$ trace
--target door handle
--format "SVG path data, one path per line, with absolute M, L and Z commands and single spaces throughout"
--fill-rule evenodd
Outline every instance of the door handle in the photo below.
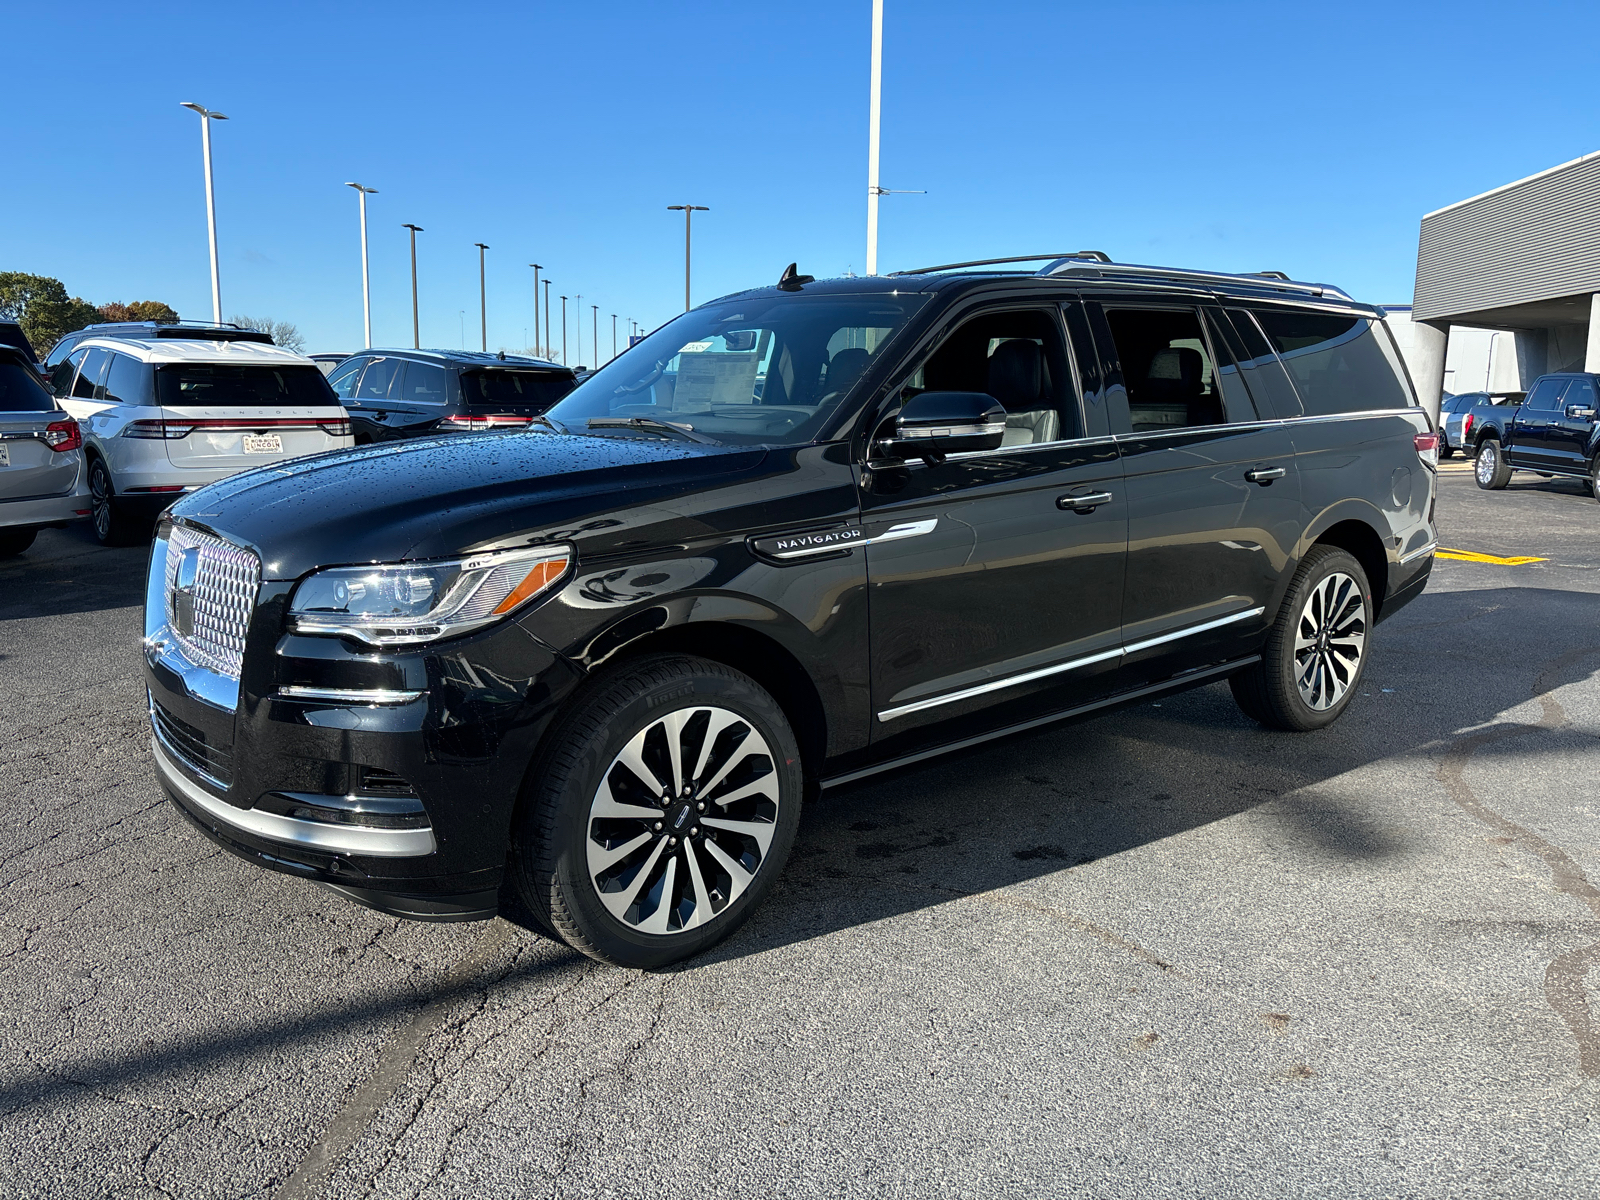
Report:
M 1114 498 L 1110 492 L 1093 492 L 1077 495 L 1065 495 L 1058 498 L 1056 506 L 1060 509 L 1073 511 L 1079 513 L 1088 513 L 1100 506 L 1111 502 Z
M 1263 486 L 1269 486 L 1272 481 L 1284 477 L 1286 473 L 1286 469 L 1279 467 L 1259 468 L 1247 471 L 1244 476 L 1247 481 L 1259 484 Z

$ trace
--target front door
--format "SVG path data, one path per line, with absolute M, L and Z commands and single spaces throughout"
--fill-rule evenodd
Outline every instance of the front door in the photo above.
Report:
M 1589 449 L 1600 404 L 1593 376 L 1584 375 L 1573 378 L 1568 384 L 1559 403 L 1559 408 L 1546 434 L 1547 448 L 1552 465 L 1570 473 L 1589 474 Z
M 1258 405 L 1242 382 L 1235 359 L 1221 333 L 1222 314 L 1176 296 L 1169 304 L 1153 298 L 1091 306 L 1111 385 L 1108 408 L 1122 456 L 1128 506 L 1129 552 L 1121 619 L 1125 653 L 1121 685 L 1133 688 L 1191 670 L 1255 653 L 1271 620 L 1276 588 L 1293 556 L 1304 521 L 1292 438 L 1264 395 Z
M 1120 613 L 1126 540 L 1126 506 L 1116 446 L 1109 436 L 1086 436 L 1080 365 L 1067 355 L 1060 308 L 1020 307 L 979 311 L 963 321 L 911 370 L 900 398 L 921 391 L 986 391 L 1008 410 L 1005 444 L 999 450 L 956 455 L 939 464 L 868 471 L 863 501 L 871 628 L 872 739 L 881 752 L 896 754 L 1032 720 L 1102 697 L 1113 689 L 1120 644 Z
M 1538 380 L 1524 403 L 1516 412 L 1507 461 L 1519 467 L 1534 468 L 1558 465 L 1554 444 L 1559 440 L 1559 422 L 1562 416 L 1561 402 L 1568 383 L 1568 377 L 1547 377 Z

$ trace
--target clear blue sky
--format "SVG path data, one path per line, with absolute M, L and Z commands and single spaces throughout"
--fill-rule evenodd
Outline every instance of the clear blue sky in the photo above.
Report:
M 531 261 L 545 263 L 560 292 L 584 295 L 586 362 L 590 302 L 653 327 L 682 307 L 682 221 L 664 206 L 687 200 L 713 208 L 696 219 L 695 300 L 774 280 L 789 261 L 820 277 L 863 268 L 870 2 L 385 4 L 22 4 L 5 0 L 7 169 L 0 176 L 0 268 L 52 275 L 89 301 L 162 299 L 189 317 L 210 317 L 198 119 L 178 104 L 191 99 L 229 114 L 214 135 L 224 309 L 296 322 L 316 351 L 359 348 L 362 304 L 354 179 L 381 190 L 369 203 L 376 344 L 410 344 L 406 221 L 418 223 L 424 345 L 477 345 L 477 240 L 488 243 L 489 345 L 518 348 L 531 321 Z M 1271 268 L 1337 284 L 1378 303 L 1410 298 L 1418 223 L 1423 212 L 1599 148 L 1597 105 L 1585 71 L 1551 56 L 1600 41 L 1600 6 L 1577 4 L 1244 4 L 887 0 L 882 172 L 885 186 L 929 191 L 883 201 L 880 269 L 967 258 L 1097 247 L 1119 259 L 1238 270 Z

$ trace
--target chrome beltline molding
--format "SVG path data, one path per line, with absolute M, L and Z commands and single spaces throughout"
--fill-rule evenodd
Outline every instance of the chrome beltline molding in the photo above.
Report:
M 1174 632 L 1126 644 L 1109 650 L 977 685 L 881 711 L 877 715 L 878 722 L 884 723 L 905 715 L 960 701 L 1112 659 L 1129 655 L 1166 643 L 1262 615 L 1265 607 L 1256 607 Z
M 333 688 L 297 685 L 287 685 L 279 688 L 276 694 L 280 697 L 293 699 L 369 705 L 388 705 L 408 703 L 427 694 L 420 690 L 366 689 Z
M 387 858 L 420 857 L 434 853 L 437 847 L 431 828 L 408 830 L 363 828 L 354 826 L 337 826 L 294 818 L 253 809 L 239 809 L 213 796 L 182 774 L 160 742 L 152 736 L 151 747 L 159 775 L 166 786 L 218 824 L 249 835 L 323 852 Z

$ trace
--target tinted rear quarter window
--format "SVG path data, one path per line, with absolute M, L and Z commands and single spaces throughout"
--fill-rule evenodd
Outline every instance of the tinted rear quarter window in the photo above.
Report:
M 1370 318 L 1332 314 L 1255 309 L 1255 316 L 1291 375 L 1307 415 L 1316 416 L 1411 407 L 1412 400 L 1391 348 Z
M 460 379 L 463 399 L 468 405 L 500 405 L 546 407 L 554 404 L 573 390 L 574 382 L 567 372 L 505 370 L 492 369 L 463 372 Z
M 212 407 L 333 406 L 338 401 L 320 370 L 314 366 L 252 366 L 184 363 L 164 365 L 156 370 L 157 394 L 161 405 L 168 407 L 206 406 Z
M 398 398 L 408 402 L 431 404 L 443 404 L 447 398 L 447 372 L 437 365 L 412 361 L 408 363 Z
M 106 377 L 105 388 L 105 398 L 108 402 L 132 405 L 140 405 L 149 403 L 146 393 L 148 366 L 124 354 L 115 354 Z
M 38 375 L 36 369 L 16 361 L 8 355 L 0 359 L 0 412 L 30 412 L 55 410 L 55 400 Z

